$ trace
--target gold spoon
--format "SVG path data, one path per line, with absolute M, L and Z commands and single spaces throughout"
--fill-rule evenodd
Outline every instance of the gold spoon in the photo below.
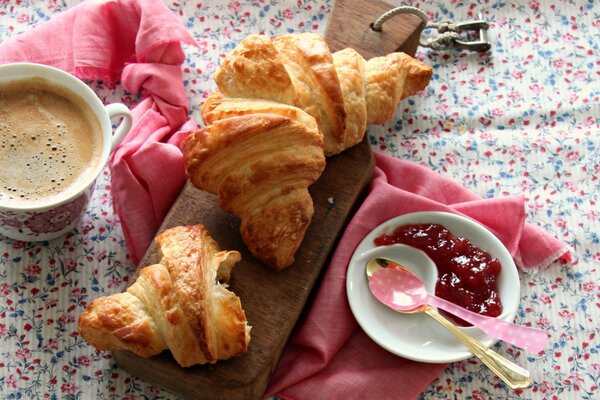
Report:
M 528 387 L 531 383 L 530 378 L 530 373 L 526 370 L 503 357 L 496 352 L 488 348 L 476 339 L 459 329 L 453 324 L 428 305 L 424 304 L 411 310 L 397 311 L 403 313 L 414 313 L 423 312 L 430 316 L 446 328 L 453 334 L 477 357 L 495 373 L 512 389 L 520 389 Z M 414 273 L 402 265 L 392 260 L 384 258 L 375 258 L 368 261 L 365 269 L 367 277 L 370 280 L 374 273 L 383 268 L 397 268 Z

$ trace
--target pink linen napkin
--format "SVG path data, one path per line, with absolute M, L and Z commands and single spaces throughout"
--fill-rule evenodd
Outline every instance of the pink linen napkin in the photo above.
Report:
M 377 345 L 360 329 L 348 305 L 345 286 L 347 266 L 356 247 L 371 230 L 392 217 L 416 211 L 446 211 L 469 217 L 483 224 L 498 236 L 512 254 L 520 268 L 544 268 L 560 257 L 568 261 L 569 251 L 566 245 L 536 227 L 525 222 L 524 199 L 521 195 L 490 199 L 482 199 L 455 182 L 419 165 L 376 153 L 376 167 L 370 193 L 349 224 L 336 250 L 311 307 L 289 343 L 267 390 L 266 396 L 277 394 L 286 399 L 415 398 L 446 368 L 447 364 L 430 364 L 415 362 L 393 355 Z
M 86 1 L 19 36 L 0 44 L 0 63 L 19 62 L 33 62 L 54 66 L 85 80 L 102 80 L 110 84 L 120 80 L 129 93 L 141 93 L 144 99 L 133 110 L 134 120 L 131 132 L 116 150 L 111 160 L 111 189 L 115 210 L 121 222 L 132 262 L 138 264 L 159 226 L 185 182 L 183 159 L 178 146 L 187 133 L 197 128 L 196 124 L 188 118 L 188 105 L 180 66 L 186 58 L 180 43 L 195 44 L 193 38 L 161 0 L 112 0 L 108 1 Z

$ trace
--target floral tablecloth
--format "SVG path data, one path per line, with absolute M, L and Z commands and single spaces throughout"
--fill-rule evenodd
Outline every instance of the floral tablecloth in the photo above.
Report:
M 535 384 L 529 389 L 512 391 L 501 385 L 489 370 L 475 359 L 454 363 L 420 395 L 427 399 L 465 398 L 596 399 L 600 382 L 600 245 L 598 204 L 600 191 L 600 3 L 592 0 L 515 1 L 493 0 L 471 2 L 434 0 L 425 2 L 388 2 L 394 5 L 412 5 L 423 9 L 434 22 L 446 19 L 460 21 L 476 17 L 480 11 L 490 23 L 491 52 L 482 54 L 458 50 L 438 51 L 420 48 L 417 56 L 435 68 L 432 82 L 424 92 L 402 103 L 392 123 L 369 127 L 368 134 L 373 149 L 424 165 L 458 181 L 484 197 L 522 193 L 526 194 L 528 219 L 571 245 L 574 262 L 522 274 L 522 299 L 518 321 L 546 329 L 553 335 L 545 353 L 536 356 L 500 342 L 495 349 L 531 371 Z M 128 259 L 121 228 L 112 208 L 108 168 L 97 183 L 92 203 L 75 233 L 48 243 L 29 243 L 0 239 L 0 398 L 173 399 L 177 396 L 120 370 L 107 354 L 90 348 L 76 333 L 76 318 L 92 297 L 121 291 L 134 267 Z M 297 31 L 325 32 L 333 0 L 255 0 L 251 1 L 181 0 L 166 3 L 198 41 L 198 47 L 187 47 L 184 77 L 194 117 L 198 120 L 201 100 L 214 86 L 211 77 L 221 58 L 247 34 L 261 32 L 271 35 Z M 16 35 L 78 3 L 74 0 L 0 0 L 0 41 Z M 105 101 L 121 101 L 132 105 L 140 100 L 116 87 L 106 87 L 100 82 L 89 83 Z

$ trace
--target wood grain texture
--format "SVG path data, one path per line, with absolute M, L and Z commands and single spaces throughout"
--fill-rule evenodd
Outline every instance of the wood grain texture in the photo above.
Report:
M 296 262 L 285 270 L 277 272 L 263 265 L 251 255 L 241 240 L 238 219 L 220 210 L 216 197 L 187 184 L 161 226 L 160 231 L 178 225 L 203 223 L 223 249 L 240 251 L 243 259 L 233 270 L 230 287 L 240 298 L 252 331 L 252 338 L 248 352 L 237 358 L 219 362 L 214 365 L 180 368 L 168 351 L 148 360 L 126 351 L 113 351 L 113 356 L 121 368 L 138 377 L 164 387 L 188 399 L 235 399 L 258 398 L 263 395 L 294 326 L 341 233 L 359 198 L 371 179 L 375 162 L 366 138 L 362 143 L 338 155 L 328 159 L 326 169 L 318 181 L 309 188 L 314 203 L 315 213 L 301 246 L 296 255 Z M 139 265 L 145 266 L 156 262 L 156 249 L 153 244 Z M 134 275 L 129 282 L 136 280 Z
M 381 32 L 376 32 L 369 27 L 380 16 L 394 7 L 380 0 L 337 0 L 329 20 L 325 36 L 329 47 L 332 52 L 349 47 L 354 49 L 366 59 L 384 55 L 398 51 L 414 56 L 418 46 L 421 33 L 424 27 L 423 21 L 417 16 L 405 14 L 396 15 L 384 23 Z

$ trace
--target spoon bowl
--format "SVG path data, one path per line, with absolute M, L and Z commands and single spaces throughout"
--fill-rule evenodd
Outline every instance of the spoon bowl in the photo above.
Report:
M 393 267 L 411 272 L 409 274 L 404 275 L 407 290 L 410 297 L 404 297 L 405 302 L 402 305 L 396 302 L 394 309 L 403 313 L 416 313 L 423 312 L 428 308 L 427 304 L 420 304 L 415 304 L 415 300 L 419 300 L 423 303 L 426 298 L 425 294 L 426 290 L 422 280 L 407 268 L 400 264 L 394 262 Z M 384 268 L 389 268 L 392 261 L 386 258 L 378 257 L 370 260 L 367 264 L 365 270 L 368 279 L 370 280 L 374 274 Z M 410 289 L 413 288 L 421 288 L 418 293 Z

